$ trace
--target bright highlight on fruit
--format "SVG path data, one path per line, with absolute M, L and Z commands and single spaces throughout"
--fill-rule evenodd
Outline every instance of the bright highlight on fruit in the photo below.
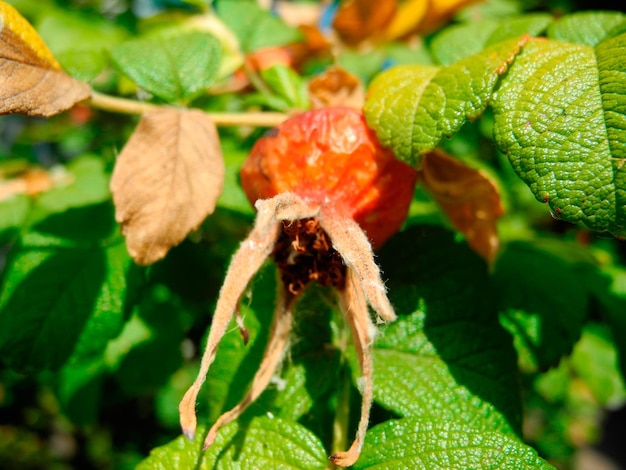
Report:
M 246 194 L 258 211 L 254 228 L 233 257 L 221 290 L 198 376 L 183 398 L 179 407 L 182 430 L 187 437 L 193 438 L 197 423 L 195 409 L 197 396 L 228 325 L 234 314 L 243 334 L 246 330 L 238 313 L 239 302 L 248 283 L 270 256 L 279 268 L 280 276 L 273 323 L 266 351 L 250 389 L 239 404 L 219 417 L 208 432 L 204 447 L 212 445 L 220 428 L 236 419 L 267 387 L 287 348 L 295 304 L 308 285 L 315 281 L 335 288 L 338 304 L 351 328 L 363 378 L 361 416 L 353 443 L 347 451 L 334 454 L 329 458 L 338 466 L 350 466 L 358 459 L 367 427 L 372 400 L 372 361 L 370 347 L 377 331 L 370 317 L 368 306 L 376 313 L 378 323 L 396 319 L 378 268 L 374 261 L 372 247 L 378 247 L 399 229 L 407 214 L 417 177 L 415 170 L 396 159 L 390 151 L 382 147 L 374 134 L 367 126 L 361 112 L 349 107 L 328 107 L 307 112 L 289 119 L 257 142 L 241 171 L 241 180 Z

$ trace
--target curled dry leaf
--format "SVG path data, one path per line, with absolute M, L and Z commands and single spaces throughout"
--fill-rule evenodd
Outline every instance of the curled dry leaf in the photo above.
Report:
M 72 78 L 64 72 L 46 45 L 29 23 L 11 6 L 0 1 L 0 74 L 3 78 L 0 88 L 0 114 L 21 113 L 33 116 L 50 116 L 61 112 L 90 97 L 91 89 L 88 85 Z
M 216 128 L 213 122 L 202 111 L 188 110 L 161 109 L 143 115 L 138 126 L 119 156 L 111 181 L 111 189 L 116 209 L 116 220 L 121 223 L 129 253 L 138 264 L 148 265 L 164 257 L 170 248 L 178 244 L 208 216 L 213 212 L 218 198 L 222 191 L 224 176 L 224 164 Z
M 453 225 L 464 234 L 469 244 L 473 249 L 490 263 L 495 259 L 499 246 L 499 241 L 497 233 L 497 220 L 503 213 L 499 192 L 496 185 L 484 172 L 470 167 L 440 150 L 436 150 L 424 156 L 420 173 L 420 180 L 447 215 Z
M 308 87 L 310 100 L 313 108 L 320 108 L 326 106 L 347 106 L 361 110 L 365 102 L 365 94 L 364 87 L 360 79 L 338 66 L 333 66 L 325 70 L 325 72 L 312 79 L 309 83 Z

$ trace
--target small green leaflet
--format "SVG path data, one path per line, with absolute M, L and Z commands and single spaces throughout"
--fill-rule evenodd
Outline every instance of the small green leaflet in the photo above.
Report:
M 198 96 L 215 80 L 221 60 L 221 47 L 219 41 L 209 33 L 197 31 L 186 31 L 152 36 L 122 43 L 114 48 L 111 52 L 114 65 L 129 77 L 140 87 L 146 91 L 168 102 L 188 101 Z

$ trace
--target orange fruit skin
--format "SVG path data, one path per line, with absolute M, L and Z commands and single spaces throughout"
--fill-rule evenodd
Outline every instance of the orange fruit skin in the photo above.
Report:
M 372 130 L 367 127 L 363 114 L 354 108 L 337 106 L 317 109 L 305 112 L 289 119 L 257 141 L 241 170 L 241 183 L 251 204 L 260 199 L 266 199 L 284 192 L 293 192 L 309 203 L 322 205 L 327 214 L 332 212 L 341 217 L 349 217 L 356 221 L 365 232 L 375 248 L 381 245 L 400 228 L 406 216 L 413 196 L 417 173 L 413 168 L 397 160 L 391 151 L 382 147 Z

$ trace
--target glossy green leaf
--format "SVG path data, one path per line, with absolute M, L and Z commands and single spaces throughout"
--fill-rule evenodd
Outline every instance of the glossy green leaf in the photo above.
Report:
M 456 133 L 467 120 L 476 118 L 484 111 L 501 76 L 519 53 L 526 39 L 522 38 L 503 42 L 486 49 L 480 53 L 466 58 L 447 67 L 399 66 L 382 73 L 371 84 L 364 110 L 368 123 L 372 127 L 383 144 L 391 148 L 399 159 L 419 168 L 422 154 L 434 149 L 444 137 L 449 137 Z
M 563 356 L 569 353 L 580 336 L 588 311 L 590 299 L 588 280 L 585 274 L 594 260 L 579 246 L 556 241 L 551 243 L 512 242 L 507 245 L 497 260 L 493 276 L 497 291 L 502 324 L 513 336 L 522 369 L 528 371 L 543 370 L 556 365 Z
M 327 465 L 327 458 L 325 450 L 317 438 L 307 429 L 295 422 L 272 417 L 256 417 L 246 424 L 232 423 L 221 431 L 212 447 L 205 452 L 201 451 L 204 434 L 203 429 L 199 428 L 195 439 L 192 443 L 182 436 L 164 446 L 153 449 L 150 456 L 138 466 L 138 470 L 190 468 L 222 470 L 240 468 L 244 469 L 267 468 L 280 470 L 325 469 Z
M 199 95 L 215 80 L 221 58 L 221 47 L 219 41 L 209 33 L 197 31 L 174 33 L 159 35 L 125 42 L 112 49 L 111 54 L 114 64 L 140 87 L 152 94 L 168 102 L 189 100 Z
M 219 17 L 238 38 L 241 49 L 245 52 L 252 52 L 264 48 L 283 45 L 303 39 L 301 33 L 297 30 L 286 25 L 279 17 L 275 16 L 269 11 L 261 7 L 257 2 L 249 0 L 230 0 L 217 4 L 217 12 Z
M 524 52 L 512 66 L 493 103 L 494 113 L 494 132 L 498 145 L 507 155 L 516 172 L 528 185 L 538 200 L 548 203 L 554 216 L 572 222 L 582 222 L 593 230 L 606 231 L 619 235 L 626 235 L 626 167 L 623 163 L 626 158 L 626 119 L 623 112 L 626 102 L 626 63 L 623 59 L 626 48 L 626 33 L 601 43 L 596 48 L 557 41 L 533 40 L 525 47 Z
M 80 362 L 101 353 L 110 338 L 118 333 L 124 320 L 124 302 L 127 283 L 127 271 L 131 263 L 113 220 L 111 207 L 106 204 L 70 210 L 48 218 L 36 225 L 33 230 L 24 234 L 11 252 L 7 269 L 3 281 L 0 299 L 0 352 L 5 362 L 17 369 L 57 369 L 69 361 Z
M 31 204 L 28 197 L 23 195 L 17 195 L 5 200 L 0 201 L 0 242 L 2 242 L 9 232 L 18 230 L 24 222 L 27 216 Z
M 620 33 L 626 31 L 626 15 L 617 11 L 613 12 L 605 11 L 582 11 L 562 17 L 549 26 L 547 33 L 548 37 L 552 39 L 586 45 L 591 46 L 595 46 L 604 40 Z
M 473 469 L 477 470 L 489 468 L 512 469 L 523 470 L 554 469 L 551 465 L 539 457 L 534 449 L 511 437 L 500 433 L 479 431 L 458 422 L 425 421 L 416 419 L 389 420 L 375 427 L 368 432 L 361 457 L 354 468 L 359 470 L 372 469 L 378 470 L 408 468 L 415 470 Z
M 432 54 L 437 62 L 443 65 L 449 65 L 472 55 L 479 53 L 486 47 L 505 40 L 517 38 L 524 34 L 535 36 L 541 34 L 552 21 L 552 16 L 544 13 L 536 13 L 509 17 L 504 21 L 493 19 L 489 19 L 450 26 L 442 30 L 433 40 L 431 47 Z
M 381 252 L 380 261 L 389 280 L 390 298 L 400 318 L 384 330 L 375 346 L 374 385 L 375 401 L 404 417 L 416 417 L 422 420 L 463 422 L 475 428 L 518 436 L 521 430 L 521 405 L 516 372 L 516 359 L 510 336 L 499 324 L 494 304 L 490 300 L 490 282 L 485 263 L 464 244 L 454 241 L 452 234 L 440 228 L 412 227 L 390 241 Z M 411 263 L 391 264 L 391 255 L 400 251 Z

